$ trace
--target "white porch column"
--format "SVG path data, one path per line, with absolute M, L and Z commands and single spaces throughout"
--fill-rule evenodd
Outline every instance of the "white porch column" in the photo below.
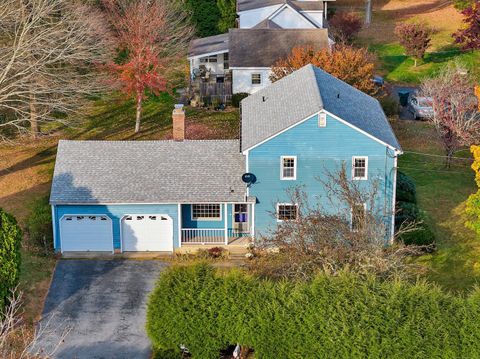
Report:
M 182 206 L 179 202 L 178 207 L 178 214 L 177 212 L 178 217 L 177 221 L 178 225 L 178 233 L 179 249 L 182 245 Z
M 225 245 L 228 245 L 228 212 L 227 203 L 225 203 L 224 206 L 224 222 L 225 234 L 224 232 L 225 238 Z
M 255 203 L 252 203 L 251 208 L 251 236 L 253 241 L 255 241 Z

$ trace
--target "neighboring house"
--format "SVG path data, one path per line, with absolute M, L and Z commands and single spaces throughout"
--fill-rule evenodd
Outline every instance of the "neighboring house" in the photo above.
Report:
M 393 232 L 397 156 L 402 153 L 400 146 L 377 100 L 363 93 L 312 65 L 308 65 L 242 101 L 241 136 L 240 140 L 184 140 L 184 111 L 179 105 L 173 112 L 174 141 L 60 141 L 50 198 L 54 225 L 55 250 L 63 252 L 78 251 L 100 251 L 115 252 L 148 251 L 171 252 L 179 248 L 202 244 L 231 245 L 268 232 L 280 221 L 295 220 L 298 209 L 286 192 L 290 187 L 302 186 L 312 202 L 320 201 L 326 210 L 334 209 L 325 200 L 325 189 L 317 179 L 325 178 L 326 170 L 336 170 L 346 163 L 349 179 L 368 186 L 377 181 L 380 186 L 377 210 L 387 229 L 386 238 L 392 238 Z M 254 174 L 256 182 L 248 186 L 241 180 L 245 173 Z
M 271 66 L 279 59 L 289 55 L 294 46 L 311 45 L 319 49 L 329 47 L 333 43 L 328 37 L 328 31 L 326 27 L 326 13 L 327 1 L 251 0 L 239 0 L 237 4 L 238 21 L 239 29 L 231 29 L 229 33 L 193 40 L 190 45 L 188 53 L 192 83 L 197 85 L 202 93 L 218 94 L 219 89 L 224 90 L 223 95 L 242 92 L 253 93 L 267 86 L 270 82 L 269 78 Z

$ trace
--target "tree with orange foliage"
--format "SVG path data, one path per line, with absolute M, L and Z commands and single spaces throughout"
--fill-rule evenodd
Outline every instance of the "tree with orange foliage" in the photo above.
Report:
M 313 46 L 295 47 L 287 58 L 278 60 L 271 68 L 272 72 L 269 79 L 274 82 L 282 78 L 296 70 L 308 64 L 312 64 L 320 68 L 343 81 L 368 94 L 375 95 L 377 90 L 372 80 L 373 76 L 374 66 L 371 56 L 366 49 L 353 47 L 345 45 L 337 45 L 331 49 L 327 49 L 315 50 Z
M 135 133 L 139 133 L 143 101 L 146 97 L 147 90 L 157 94 L 168 89 L 170 84 L 169 75 L 176 67 L 179 59 L 185 55 L 188 43 L 193 34 L 193 30 L 188 22 L 187 15 L 176 2 L 165 0 L 141 0 L 133 2 L 126 0 L 104 0 L 104 6 L 107 18 L 114 32 L 118 48 L 126 54 L 126 59 L 120 63 L 111 62 L 107 67 L 114 81 L 123 93 L 136 99 L 136 116 Z

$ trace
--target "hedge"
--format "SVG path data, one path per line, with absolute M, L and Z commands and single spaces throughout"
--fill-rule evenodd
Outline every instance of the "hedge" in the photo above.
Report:
M 22 236 L 22 232 L 15 219 L 13 216 L 7 213 L 0 208 L 0 310 L 2 310 L 7 303 L 7 300 L 10 295 L 10 290 L 14 288 L 19 282 L 20 265 L 21 263 L 20 247 Z
M 254 349 L 255 358 L 468 358 L 480 357 L 480 290 L 476 290 L 466 298 L 455 297 L 425 283 L 410 284 L 400 281 L 383 282 L 373 278 L 361 279 L 351 274 L 336 276 L 320 275 L 311 282 L 290 283 L 261 280 L 240 272 L 220 273 L 205 264 L 185 267 L 171 267 L 162 274 L 149 300 L 147 312 L 147 332 L 157 352 L 170 353 L 179 352 L 179 345 L 185 345 L 194 358 L 218 358 L 221 349 L 237 343 Z
M 417 203 L 416 196 L 416 187 L 415 183 L 412 178 L 403 173 L 404 172 L 399 171 L 397 176 L 396 199 L 398 201 L 406 202 Z
M 43 253 L 48 254 L 53 253 L 53 241 L 52 218 L 52 214 L 48 196 L 37 199 L 31 203 L 31 211 L 26 221 L 26 231 L 28 234 L 31 241 L 41 248 Z

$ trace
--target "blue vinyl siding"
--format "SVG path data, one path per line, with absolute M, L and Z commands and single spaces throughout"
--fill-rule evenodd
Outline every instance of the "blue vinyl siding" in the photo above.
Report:
M 287 190 L 293 187 L 302 186 L 303 191 L 308 194 L 309 205 L 321 205 L 326 211 L 333 210 L 333 206 L 326 198 L 326 192 L 318 178 L 326 179 L 325 171 L 334 172 L 340 169 L 344 162 L 348 176 L 351 177 L 352 156 L 368 156 L 368 180 L 360 182 L 365 186 L 371 186 L 375 178 L 378 180 L 379 195 L 377 200 L 379 208 L 375 211 L 383 213 L 386 226 L 390 229 L 392 207 L 394 164 L 393 151 L 380 143 L 328 115 L 327 120 L 327 127 L 318 128 L 317 115 L 262 144 L 250 150 L 248 154 L 248 171 L 256 175 L 257 181 L 250 189 L 250 196 L 256 196 L 258 202 L 255 209 L 255 221 L 256 235 L 265 233 L 276 225 L 276 220 L 272 214 L 275 210 L 275 203 L 280 202 L 291 202 Z M 280 157 L 289 156 L 297 156 L 297 175 L 296 180 L 280 180 Z
M 178 227 L 178 204 L 137 204 L 139 205 L 131 204 L 127 205 L 59 205 L 55 206 L 55 228 L 56 234 L 55 249 L 60 252 L 60 232 L 59 227 L 60 219 L 65 215 L 71 215 L 106 214 L 112 219 L 113 225 L 113 240 L 115 249 L 121 249 L 120 236 L 120 221 L 125 215 L 134 214 L 165 214 L 170 216 L 173 221 L 173 232 L 174 248 L 179 248 Z

